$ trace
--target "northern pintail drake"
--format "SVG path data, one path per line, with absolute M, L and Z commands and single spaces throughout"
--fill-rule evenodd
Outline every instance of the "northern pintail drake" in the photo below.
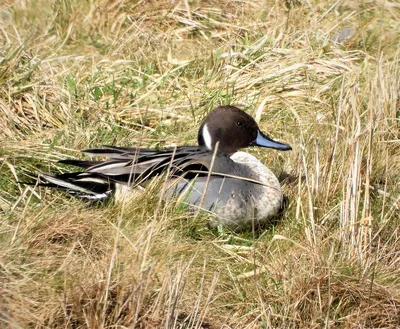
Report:
M 164 198 L 175 198 L 181 203 L 188 204 L 190 208 L 206 210 L 216 215 L 216 224 L 220 223 L 234 229 L 241 229 L 265 223 L 280 211 L 283 198 L 280 184 L 276 176 L 255 157 L 239 150 L 251 146 L 256 146 L 286 151 L 292 149 L 289 145 L 275 141 L 262 132 L 253 118 L 245 112 L 234 106 L 220 106 L 210 112 L 200 126 L 198 133 L 198 146 L 181 146 L 162 149 L 134 148 L 109 146 L 84 150 L 83 153 L 93 157 L 107 157 L 107 160 L 93 161 L 64 159 L 61 163 L 81 167 L 85 171 L 52 175 L 40 174 L 40 185 L 62 189 L 70 194 L 83 199 L 97 201 L 108 199 L 121 188 L 142 186 L 150 179 L 161 174 L 168 174 Z

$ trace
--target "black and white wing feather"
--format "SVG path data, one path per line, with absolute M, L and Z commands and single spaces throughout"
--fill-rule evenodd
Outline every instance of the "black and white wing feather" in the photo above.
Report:
M 206 160 L 210 156 L 210 151 L 203 147 L 196 147 L 188 146 L 169 148 L 159 150 L 153 149 L 106 146 L 103 148 L 95 148 L 82 151 L 92 157 L 108 157 L 109 159 L 101 161 L 73 160 L 75 159 L 60 160 L 60 163 L 76 166 L 84 169 L 84 172 L 77 172 L 53 175 L 41 174 L 39 185 L 49 187 L 61 189 L 72 195 L 85 199 L 97 201 L 108 199 L 115 190 L 116 184 L 121 184 L 133 187 L 143 184 L 148 180 L 154 177 L 168 172 L 169 176 L 184 176 L 188 178 L 192 175 L 197 175 L 202 172 L 206 175 L 209 167 Z

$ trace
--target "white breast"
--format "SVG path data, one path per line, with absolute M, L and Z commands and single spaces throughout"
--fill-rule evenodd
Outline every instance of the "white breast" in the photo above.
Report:
M 257 158 L 250 154 L 245 152 L 236 152 L 231 157 L 232 160 L 247 166 L 251 170 L 258 181 L 264 185 L 262 189 L 261 195 L 258 195 L 256 200 L 254 200 L 254 206 L 257 210 L 257 216 L 256 220 L 260 221 L 264 221 L 276 215 L 279 211 L 281 207 L 283 196 L 280 184 L 277 178 L 272 171 L 262 164 Z

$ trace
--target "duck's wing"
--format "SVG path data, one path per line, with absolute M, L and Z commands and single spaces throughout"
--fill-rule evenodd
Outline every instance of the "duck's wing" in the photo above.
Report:
M 115 188 L 116 183 L 123 184 L 135 187 L 154 177 L 164 173 L 168 173 L 170 177 L 183 175 L 190 178 L 193 175 L 206 175 L 208 171 L 208 165 L 206 159 L 209 158 L 210 153 L 205 147 L 196 147 L 188 146 L 168 148 L 159 150 L 142 148 L 132 148 L 105 146 L 106 147 L 84 150 L 83 152 L 91 156 L 95 156 L 108 157 L 109 159 L 101 161 L 73 160 L 75 159 L 61 160 L 60 162 L 66 164 L 84 168 L 84 172 L 76 172 L 65 174 L 47 175 L 49 174 L 41 174 L 39 185 L 61 189 L 75 196 L 92 200 L 103 200 L 108 198 Z
M 108 178 L 121 183 L 130 183 L 150 179 L 168 170 L 170 171 L 171 175 L 181 174 L 185 171 L 189 171 L 188 166 L 192 169 L 195 165 L 197 170 L 201 167 L 207 167 L 204 160 L 205 156 L 210 153 L 206 148 L 202 147 L 183 146 L 179 147 L 172 147 L 159 150 L 155 149 L 133 148 L 107 146 L 100 149 L 90 149 L 82 151 L 91 156 L 97 156 L 108 157 L 108 160 L 98 161 L 66 160 L 60 160 L 61 163 L 77 166 L 85 169 L 85 173 L 94 173 Z

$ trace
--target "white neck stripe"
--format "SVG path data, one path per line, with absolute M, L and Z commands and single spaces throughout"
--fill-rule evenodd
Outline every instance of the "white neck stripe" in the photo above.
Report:
M 209 150 L 212 150 L 212 139 L 209 131 L 208 128 L 207 124 L 204 124 L 202 131 L 202 135 L 204 142 L 206 146 Z

